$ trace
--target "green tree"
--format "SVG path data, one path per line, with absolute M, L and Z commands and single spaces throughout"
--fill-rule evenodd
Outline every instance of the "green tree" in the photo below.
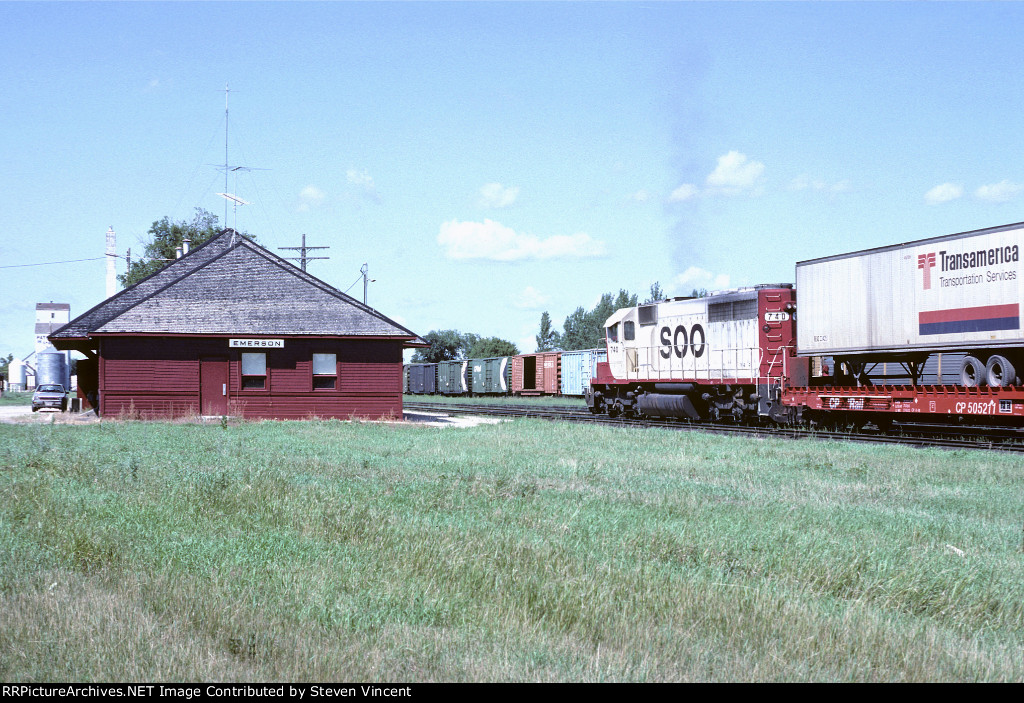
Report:
M 644 302 L 645 306 L 647 304 L 663 301 L 667 298 L 666 292 L 661 288 L 660 283 L 656 281 L 651 285 L 648 298 Z
M 9 365 L 14 359 L 14 354 L 9 354 L 5 357 L 0 357 L 0 374 L 7 378 L 9 374 Z
M 697 288 L 691 290 L 690 297 L 693 298 L 703 298 L 708 296 L 708 292 L 707 289 L 695 289 Z
M 432 345 L 428 348 L 417 350 L 411 359 L 413 363 L 435 363 L 441 361 L 458 360 L 468 358 L 468 353 L 475 343 L 480 340 L 480 336 L 472 333 L 463 334 L 456 330 L 432 330 L 422 337 Z
M 588 330 L 589 324 L 587 311 L 581 306 L 568 316 L 563 324 L 563 332 L 560 338 L 561 347 L 566 350 L 574 350 L 590 348 L 587 341 L 591 335 Z
M 536 343 L 536 351 L 541 352 L 554 351 L 560 348 L 560 335 L 553 327 L 549 313 L 546 310 L 541 317 L 539 334 L 535 337 Z
M 580 306 L 566 318 L 561 339 L 561 349 L 574 350 L 598 348 L 604 345 L 605 337 L 604 324 L 611 315 L 619 309 L 637 306 L 638 296 L 621 289 L 616 296 L 611 293 L 603 294 L 595 307 L 589 312 Z
M 197 207 L 191 221 L 184 220 L 173 222 L 166 216 L 154 222 L 148 231 L 150 241 L 146 244 L 143 255 L 137 260 L 131 262 L 126 273 L 117 277 L 125 288 L 134 284 L 158 271 L 175 259 L 177 248 L 181 246 L 185 238 L 189 239 L 191 249 L 199 246 L 215 236 L 220 232 L 217 215 Z M 244 233 L 238 233 L 254 241 L 254 236 Z
M 519 354 L 519 350 L 515 344 L 506 340 L 496 337 L 479 338 L 470 348 L 467 353 L 467 358 L 476 359 L 509 356 L 514 356 Z

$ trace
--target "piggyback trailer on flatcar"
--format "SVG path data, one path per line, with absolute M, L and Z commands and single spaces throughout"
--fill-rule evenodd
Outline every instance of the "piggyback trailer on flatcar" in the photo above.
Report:
M 1021 387 L 1024 347 L 1020 308 L 1024 295 L 1021 255 L 1024 245 L 1024 224 L 1011 224 L 796 263 L 800 321 L 795 354 L 787 366 L 796 370 L 813 358 L 832 357 L 830 373 L 811 373 L 807 384 L 796 378 L 787 381 L 783 401 L 794 413 L 816 417 L 845 417 L 855 424 L 871 421 L 883 426 L 900 417 L 999 419 L 1018 424 L 1024 416 L 1024 391 Z M 926 370 L 937 358 L 960 361 L 951 381 L 942 374 L 933 381 Z

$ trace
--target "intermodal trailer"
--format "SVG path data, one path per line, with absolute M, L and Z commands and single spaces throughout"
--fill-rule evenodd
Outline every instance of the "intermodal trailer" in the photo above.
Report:
M 560 352 L 541 352 L 533 354 L 518 355 L 512 358 L 512 393 L 516 395 L 557 395 L 560 390 Z
M 597 374 L 597 363 L 607 361 L 607 349 L 590 349 L 586 350 L 562 351 L 561 356 L 561 367 L 560 390 L 562 395 L 569 396 L 584 396 L 590 386 L 592 380 Z
M 1024 346 L 1020 308 L 1024 293 L 1021 256 L 1024 245 L 1024 222 L 800 262 L 796 263 L 796 284 L 799 297 L 797 336 L 799 356 L 871 356 Z

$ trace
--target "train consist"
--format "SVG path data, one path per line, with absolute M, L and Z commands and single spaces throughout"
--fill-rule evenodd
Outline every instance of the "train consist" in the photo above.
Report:
M 702 298 L 678 298 L 616 311 L 606 322 L 607 360 L 598 364 L 585 400 L 593 413 L 709 420 L 797 422 L 889 426 L 894 419 L 1002 421 L 1019 426 L 1024 415 L 1024 336 L 1019 308 L 1024 294 L 1020 257 L 1024 244 L 1023 222 L 796 263 L 796 284 L 765 285 L 711 294 Z
M 403 393 L 415 395 L 484 396 L 504 395 L 515 396 L 558 396 L 581 397 L 588 392 L 591 380 L 596 375 L 598 362 L 607 361 L 607 351 L 603 349 L 540 352 L 515 356 L 423 363 L 405 364 Z

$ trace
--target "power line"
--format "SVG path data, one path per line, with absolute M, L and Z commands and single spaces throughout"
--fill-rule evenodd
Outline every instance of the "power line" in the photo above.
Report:
M 29 267 L 61 264 L 82 262 L 108 259 L 106 255 L 101 257 L 97 257 L 82 259 L 62 261 L 12 265 L 2 265 L 0 268 Z M 124 258 L 126 257 L 119 256 L 116 258 Z

